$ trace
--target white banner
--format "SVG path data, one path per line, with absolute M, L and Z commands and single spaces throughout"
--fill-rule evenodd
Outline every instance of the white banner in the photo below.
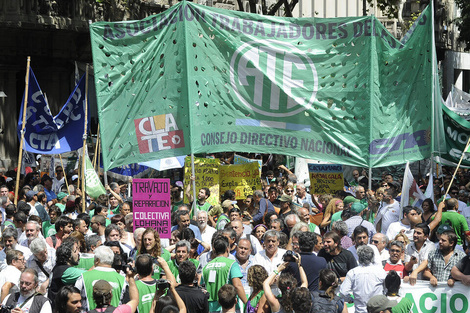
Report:
M 402 282 L 400 291 L 400 295 L 408 298 L 414 302 L 412 313 L 462 313 L 469 312 L 469 308 L 470 288 L 457 281 L 453 287 L 449 287 L 446 282 L 440 283 L 435 287 L 432 287 L 428 281 L 417 281 L 417 283 L 413 286 L 407 283 Z

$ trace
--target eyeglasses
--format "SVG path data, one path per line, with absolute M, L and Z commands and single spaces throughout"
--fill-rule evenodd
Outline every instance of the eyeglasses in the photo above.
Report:
M 379 240 L 371 240 L 371 243 L 378 244 L 379 242 Z
M 294 190 L 286 190 L 287 193 L 291 193 L 295 191 Z
M 63 170 L 56 170 L 56 172 L 63 172 Z

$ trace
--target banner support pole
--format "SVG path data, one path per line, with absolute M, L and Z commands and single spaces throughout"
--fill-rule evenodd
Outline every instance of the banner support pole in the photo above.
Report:
M 193 212 L 195 211 L 196 201 L 196 188 L 195 179 L 192 181 L 193 197 L 193 201 L 191 211 L 193 211 Z M 195 170 L 194 159 L 194 155 L 195 154 L 191 153 L 191 175 L 195 178 Z M 190 216 L 191 214 L 191 212 L 190 211 Z
M 95 170 L 96 172 L 96 168 L 97 152 L 99 143 L 100 133 L 100 125 L 98 122 L 97 131 L 97 139 L 95 147 L 95 151 L 93 161 L 93 167 Z
M 30 67 L 30 61 L 31 59 L 29 55 L 27 58 L 27 63 L 25 83 L 25 92 L 23 110 L 22 122 L 21 135 L 18 161 L 17 172 L 15 186 L 15 193 L 14 204 L 17 205 L 18 199 L 19 182 L 20 178 L 20 172 L 23 154 L 24 131 L 25 127 L 26 118 L 26 114 L 28 98 L 29 79 Z
M 70 192 L 68 183 L 67 176 L 65 172 L 65 167 L 64 169 L 62 158 L 60 153 L 59 155 L 61 166 L 62 167 L 65 179 L 65 181 L 67 189 L 67 193 L 69 193 Z
M 445 200 L 447 196 L 449 191 L 452 186 L 453 181 L 458 170 L 465 154 L 468 148 L 469 148 L 470 142 L 470 136 L 469 138 L 466 145 L 464 150 L 462 151 L 462 155 L 456 168 L 453 175 L 451 180 L 449 184 L 445 194 L 444 196 L 444 200 Z
M 85 171 L 86 167 L 85 162 L 86 147 L 87 129 L 87 123 L 88 115 L 87 117 L 88 111 L 87 113 L 88 107 L 88 74 L 89 66 L 90 65 L 86 64 L 86 71 L 85 92 L 85 119 L 84 130 L 83 139 L 82 168 L 81 172 L 82 176 L 82 209 L 82 213 L 84 213 L 85 212 L 86 204 L 85 175 Z
M 373 168 L 369 167 L 369 171 L 368 188 L 370 190 L 372 190 L 372 169 Z

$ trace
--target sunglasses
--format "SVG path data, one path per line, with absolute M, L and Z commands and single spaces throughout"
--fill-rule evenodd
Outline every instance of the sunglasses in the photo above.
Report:
M 379 242 L 379 240 L 371 240 L 371 243 L 378 244 Z
M 56 170 L 56 172 L 63 172 L 63 170 Z
M 294 190 L 287 190 L 285 191 L 289 193 L 294 192 Z

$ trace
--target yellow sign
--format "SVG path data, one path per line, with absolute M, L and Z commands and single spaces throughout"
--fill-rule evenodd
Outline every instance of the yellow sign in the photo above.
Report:
M 344 184 L 343 169 L 342 165 L 336 164 L 308 164 L 311 187 L 310 188 L 310 194 L 333 194 L 344 189 Z
M 200 188 L 209 188 L 210 192 L 210 196 L 207 200 L 211 205 L 215 205 L 220 202 L 219 197 L 219 165 L 220 161 L 218 159 L 200 158 L 194 158 L 195 174 L 196 193 L 197 191 L 198 193 Z M 185 158 L 185 189 L 188 183 L 191 183 L 190 176 L 191 178 L 191 157 L 189 156 Z M 184 203 L 190 203 L 185 194 L 184 199 Z
M 248 195 L 252 195 L 254 190 L 261 189 L 261 184 L 259 175 L 259 166 L 257 162 L 252 162 L 254 163 L 249 163 L 237 165 L 227 165 L 219 167 L 219 171 L 220 193 L 222 194 L 226 191 L 231 189 L 235 191 L 237 200 L 245 199 Z

